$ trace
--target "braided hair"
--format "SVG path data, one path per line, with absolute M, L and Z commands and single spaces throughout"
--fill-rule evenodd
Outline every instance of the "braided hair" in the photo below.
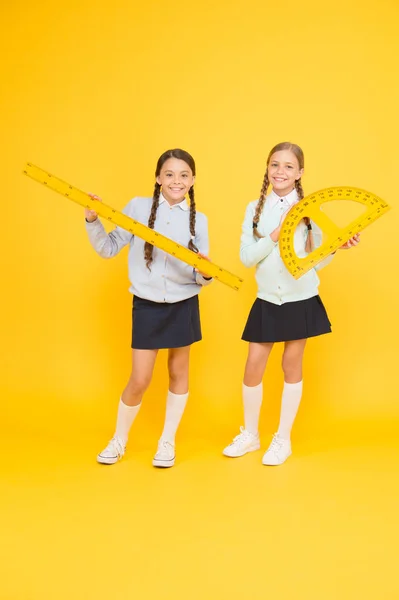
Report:
M 161 186 L 156 181 L 154 189 L 153 198 L 150 215 L 148 221 L 148 227 L 153 230 L 155 223 L 157 210 L 158 209 L 161 189 Z M 146 263 L 147 268 L 150 270 L 150 266 L 153 260 L 153 245 L 148 242 L 145 242 L 144 249 L 144 256 Z
M 269 186 L 268 169 L 268 164 L 270 159 L 271 153 L 268 158 L 266 171 L 264 177 L 259 199 L 255 210 L 255 214 L 253 220 L 253 232 L 256 237 L 260 238 L 262 237 L 257 230 L 257 226 L 266 200 L 267 190 Z
M 257 203 L 253 220 L 253 231 L 255 236 L 259 238 L 263 237 L 258 232 L 257 227 L 265 202 L 267 194 L 267 190 L 269 186 L 268 169 L 271 158 L 276 152 L 287 150 L 292 151 L 297 158 L 300 170 L 304 168 L 304 155 L 302 150 L 298 145 L 287 142 L 282 142 L 273 147 L 268 156 L 267 160 L 266 171 L 264 177 L 259 199 Z M 313 234 L 311 228 L 311 223 L 309 218 L 305 216 L 304 220 L 305 224 L 308 228 L 308 235 L 306 243 L 306 251 L 311 252 L 314 248 Z M 304 193 L 302 186 L 301 179 L 300 177 L 295 183 L 295 188 L 297 192 L 299 200 L 303 199 Z
M 305 249 L 307 253 L 313 252 L 314 248 L 314 240 L 311 222 L 309 217 L 304 217 L 304 222 L 308 229 L 308 233 L 306 241 Z M 302 186 L 301 179 L 295 181 L 295 186 L 299 200 L 302 200 L 304 197 L 304 192 Z
M 188 248 L 194 252 L 198 253 L 198 249 L 194 243 L 195 236 L 196 214 L 196 210 L 194 190 L 194 186 L 192 186 L 189 191 L 190 205 L 190 211 L 189 220 L 190 232 L 191 236 L 188 244 Z
M 156 179 L 160 175 L 162 168 L 166 161 L 171 158 L 182 160 L 188 165 L 194 177 L 196 173 L 195 162 L 192 156 L 186 151 L 179 149 L 172 149 L 163 153 L 158 160 L 155 175 Z M 196 220 L 196 209 L 194 191 L 194 185 L 189 189 L 190 207 L 189 223 L 190 231 L 190 240 L 187 247 L 194 252 L 198 252 L 198 248 L 194 245 Z M 148 228 L 154 229 L 161 191 L 161 185 L 156 182 L 154 187 L 153 200 L 148 221 Z M 151 265 L 153 261 L 153 245 L 145 241 L 144 250 L 144 258 L 148 269 L 151 270 Z

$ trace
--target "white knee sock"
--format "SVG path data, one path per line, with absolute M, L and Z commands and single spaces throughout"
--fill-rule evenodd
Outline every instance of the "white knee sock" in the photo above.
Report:
M 121 438 L 126 445 L 128 438 L 129 432 L 134 420 L 138 414 L 141 404 L 135 406 L 131 406 L 125 405 L 121 398 L 118 407 L 117 421 L 115 435 Z
M 161 439 L 174 445 L 176 432 L 184 412 L 189 394 L 175 394 L 168 390 L 166 409 L 165 423 Z
M 263 385 L 262 382 L 256 386 L 250 387 L 243 384 L 243 395 L 244 413 L 245 429 L 254 435 L 258 435 L 258 426 L 263 394 Z
M 299 407 L 302 395 L 303 381 L 292 384 L 285 382 L 283 391 L 281 407 L 280 420 L 278 435 L 284 439 L 289 440 L 291 432 Z

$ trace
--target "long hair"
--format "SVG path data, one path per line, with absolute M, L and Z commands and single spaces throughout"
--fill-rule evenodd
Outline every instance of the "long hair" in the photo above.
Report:
M 298 161 L 299 169 L 304 169 L 304 154 L 302 150 L 298 145 L 288 142 L 284 142 L 278 144 L 272 148 L 267 158 L 266 169 L 262 185 L 259 199 L 255 210 L 255 214 L 253 220 L 253 231 L 255 236 L 259 238 L 263 237 L 258 232 L 257 227 L 265 202 L 269 185 L 268 170 L 271 157 L 277 152 L 287 150 L 293 152 Z M 308 217 L 304 217 L 305 224 L 308 228 L 308 233 L 305 250 L 310 253 L 314 248 L 313 234 L 312 233 L 310 220 Z M 304 192 L 302 187 L 301 178 L 295 181 L 295 187 L 299 200 L 304 199 Z
M 168 159 L 175 158 L 184 161 L 191 169 L 193 176 L 196 176 L 196 171 L 195 162 L 192 156 L 187 152 L 181 149 L 172 149 L 163 153 L 158 160 L 155 173 L 155 179 L 159 176 L 163 166 Z M 194 252 L 199 252 L 194 243 L 195 236 L 196 214 L 195 196 L 194 191 L 194 185 L 189 189 L 190 207 L 189 223 L 190 233 L 190 240 L 187 247 Z M 161 190 L 161 185 L 155 182 L 152 205 L 150 215 L 148 221 L 148 227 L 152 229 L 154 228 Z M 150 270 L 151 264 L 153 260 L 153 245 L 146 241 L 144 248 L 144 256 L 147 268 Z

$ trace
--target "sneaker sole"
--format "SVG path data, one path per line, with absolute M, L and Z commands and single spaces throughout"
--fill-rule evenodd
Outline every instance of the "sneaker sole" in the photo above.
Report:
M 260 442 L 258 442 L 258 443 L 251 446 L 241 453 L 239 454 L 229 454 L 225 451 L 227 450 L 223 450 L 223 455 L 230 458 L 236 458 L 241 457 L 250 452 L 252 452 L 256 451 L 260 449 Z
M 117 457 L 105 457 L 97 456 L 97 462 L 101 464 L 104 464 L 109 465 L 114 464 L 119 461 Z
M 163 468 L 168 468 L 174 466 L 175 462 L 175 458 L 174 458 L 170 460 L 162 460 L 156 459 L 154 458 L 152 463 L 154 467 Z
M 264 462 L 262 459 L 262 465 L 267 466 L 279 466 L 285 463 L 292 454 L 292 451 L 282 462 L 276 463 L 272 463 Z

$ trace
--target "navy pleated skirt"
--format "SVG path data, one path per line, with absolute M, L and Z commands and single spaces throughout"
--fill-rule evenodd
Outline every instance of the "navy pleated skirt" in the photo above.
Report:
M 331 332 L 331 325 L 325 308 L 320 297 L 316 296 L 309 299 L 277 305 L 257 298 L 254 303 L 250 312 L 242 337 L 243 341 L 263 343 L 286 342 L 318 336 Z
M 140 298 L 136 296 L 133 298 L 132 321 L 132 342 L 131 347 L 135 349 L 167 349 L 188 346 L 202 339 L 201 331 L 198 294 L 188 299 L 174 303 L 159 303 Z

